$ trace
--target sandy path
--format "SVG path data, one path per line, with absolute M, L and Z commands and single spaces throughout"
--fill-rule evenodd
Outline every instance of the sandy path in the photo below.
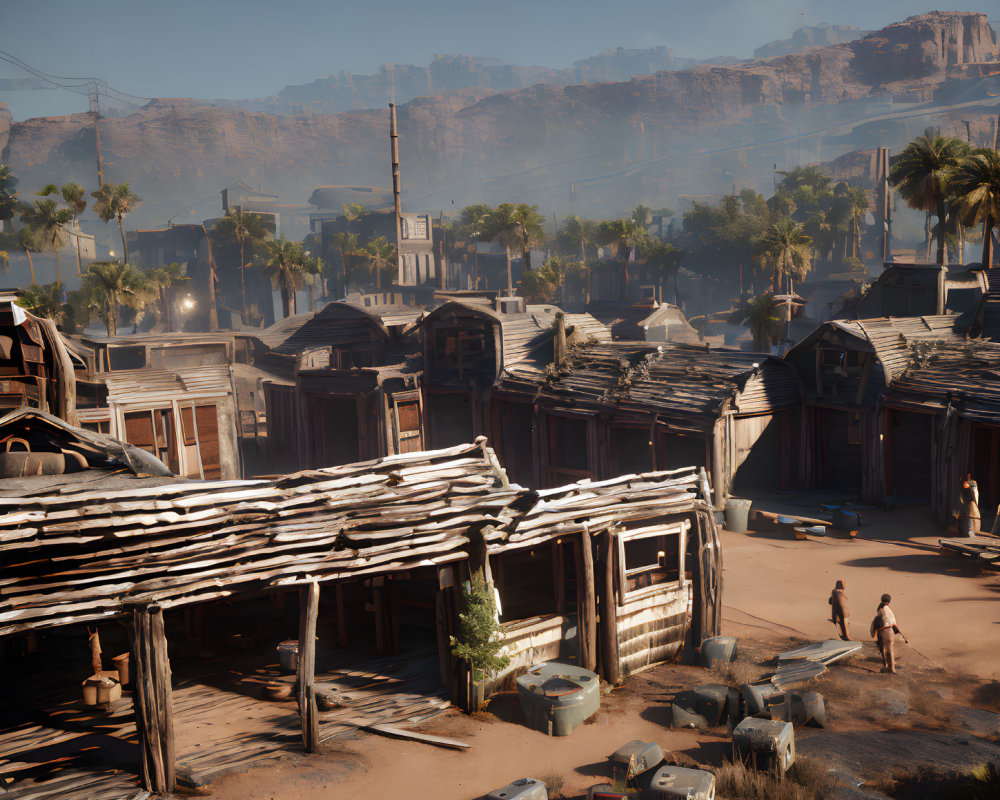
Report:
M 366 735 L 324 746 L 324 756 L 310 760 L 283 759 L 283 764 L 231 775 L 213 787 L 212 797 L 218 800 L 270 800 L 350 797 L 353 790 L 371 798 L 404 797 L 413 800 L 478 797 L 518 777 L 560 775 L 565 778 L 564 793 L 569 796 L 585 793 L 586 788 L 604 779 L 608 755 L 628 740 L 638 738 L 657 741 L 664 749 L 681 750 L 696 748 L 705 737 L 666 728 L 666 705 L 657 705 L 660 688 L 640 675 L 635 678 L 635 686 L 616 692 L 613 698 L 602 698 L 602 708 L 593 723 L 579 726 L 569 738 L 549 737 L 519 724 L 506 724 L 489 715 L 471 718 L 455 714 L 425 727 L 427 731 L 462 739 L 471 745 L 470 751 L 454 751 Z M 503 697 L 495 711 L 504 717 L 517 715 L 515 698 Z
M 968 672 L 986 678 L 1000 678 L 1000 575 L 980 574 L 964 560 L 944 557 L 937 552 L 937 540 L 949 536 L 927 519 L 928 507 L 916 507 L 888 512 L 864 509 L 865 524 L 857 541 L 834 538 L 796 541 L 769 534 L 723 532 L 725 620 L 752 621 L 748 614 L 788 626 L 810 637 L 825 638 L 835 636 L 827 600 L 837 578 L 846 580 L 853 637 L 867 640 L 869 625 L 882 592 L 891 593 L 898 622 L 914 648 L 945 669 Z M 780 503 L 761 503 L 767 510 L 783 510 Z M 799 508 L 801 512 L 816 516 L 816 510 Z

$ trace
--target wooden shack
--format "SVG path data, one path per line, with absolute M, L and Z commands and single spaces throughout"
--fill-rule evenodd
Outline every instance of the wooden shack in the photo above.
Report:
M 244 625 L 261 597 L 297 613 L 295 637 L 298 641 L 297 710 L 305 750 L 314 751 L 322 737 L 351 727 L 357 708 L 319 718 L 315 698 L 328 649 L 347 654 L 353 675 L 376 675 L 365 668 L 377 653 L 406 652 L 404 660 L 461 694 L 463 668 L 449 652 L 466 583 L 474 570 L 492 578 L 498 588 L 515 669 L 558 653 L 585 665 L 596 665 L 612 684 L 643 666 L 677 656 L 683 647 L 718 633 L 721 616 L 721 553 L 705 477 L 692 470 L 639 475 L 599 484 L 585 483 L 538 493 L 510 485 L 493 451 L 482 442 L 255 481 L 189 481 L 116 472 L 90 474 L 86 485 L 67 493 L 64 477 L 0 482 L 0 555 L 8 564 L 0 607 L 0 645 L 15 670 L 31 636 L 64 630 L 60 642 L 86 641 L 87 628 L 112 631 L 111 620 L 127 624 L 134 690 L 131 696 L 141 764 L 138 773 L 147 790 L 168 793 L 175 788 L 177 773 L 215 758 L 244 764 L 253 752 L 291 746 L 286 734 L 292 721 L 270 711 L 276 744 L 260 726 L 267 715 L 255 710 L 256 732 L 243 740 L 216 739 L 179 752 L 174 730 L 207 705 L 215 705 L 232 719 L 256 701 L 213 687 L 226 668 L 206 683 L 174 657 L 170 640 L 184 635 L 185 622 L 244 607 L 234 618 Z M 24 749 L 74 738 L 51 716 L 43 726 L 0 728 L 0 752 L 14 753 L 14 789 L 21 774 L 39 780 Z M 520 587 L 522 562 L 549 555 L 554 587 L 553 604 L 543 605 L 544 586 Z M 64 797 L 85 796 L 67 789 L 89 784 L 75 773 L 87 764 L 69 759 L 56 779 Z M 387 708 L 388 719 L 398 721 L 412 715 L 419 692 Z M 45 684 L 48 698 L 79 691 L 78 685 Z M 26 672 L 21 696 L 36 676 Z M 129 731 L 110 720 L 104 730 Z M 358 698 L 370 715 L 377 707 Z M 570 634 L 574 615 L 581 633 Z M 257 661 L 275 656 L 259 651 Z
M 984 525 L 992 524 L 1000 498 L 1000 344 L 983 341 L 958 342 L 944 340 L 914 347 L 912 364 L 893 382 L 884 399 L 883 425 L 886 496 L 929 498 L 932 512 L 939 522 L 948 522 L 956 510 L 961 483 L 970 473 L 978 484 Z
M 206 479 L 231 479 L 241 477 L 242 471 L 237 432 L 237 414 L 232 369 L 228 366 L 206 366 L 172 370 L 140 369 L 99 374 L 81 394 L 77 415 L 81 426 L 88 430 L 109 435 L 145 450 L 167 464 L 173 473 L 188 477 Z
M 275 374 L 262 382 L 265 400 L 271 472 L 344 464 L 423 448 L 421 403 L 417 382 L 420 369 L 420 346 L 417 327 L 418 309 L 378 306 L 370 310 L 339 302 L 328 305 L 266 353 L 255 358 L 255 365 Z
M 785 358 L 801 378 L 804 395 L 800 468 L 804 486 L 854 492 L 867 502 L 881 503 L 887 495 L 916 498 L 927 497 L 928 453 L 932 434 L 929 417 L 893 416 L 882 422 L 880 399 L 913 362 L 913 345 L 937 342 L 960 342 L 963 338 L 959 331 L 960 318 L 954 315 L 826 322 L 790 350 Z M 894 428 L 897 447 L 887 455 L 883 445 L 886 423 Z
M 16 304 L 16 296 L 12 294 L 0 294 L 0 410 L 16 409 L 23 406 L 49 412 L 71 422 L 75 423 L 76 393 L 75 374 L 78 369 L 85 369 L 85 364 L 68 349 L 52 321 L 34 316 Z
M 736 350 L 685 345 L 614 342 L 570 347 L 566 359 L 550 367 L 528 362 L 504 370 L 492 392 L 493 429 L 497 432 L 495 444 L 513 479 L 526 485 L 548 487 L 586 478 L 600 480 L 624 474 L 692 465 L 708 469 L 719 502 L 735 488 L 749 488 L 763 480 L 775 488 L 790 485 L 796 477 L 786 468 L 795 452 L 799 390 L 793 370 L 781 360 Z
M 547 363 L 553 361 L 558 319 L 562 315 L 563 337 L 566 342 L 610 341 L 610 330 L 588 314 L 563 314 L 558 308 L 550 305 L 528 305 L 524 311 L 498 312 L 487 299 L 479 302 L 453 300 L 443 304 L 426 315 L 421 322 L 424 358 L 421 385 L 425 418 L 425 437 L 429 447 L 449 446 L 484 434 L 491 435 L 489 401 L 492 386 L 504 369 L 529 360 Z

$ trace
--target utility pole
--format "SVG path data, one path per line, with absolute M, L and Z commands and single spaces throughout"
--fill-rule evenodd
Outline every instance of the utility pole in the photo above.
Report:
M 398 280 L 400 286 L 404 285 L 403 260 L 401 249 L 401 222 L 400 173 L 398 146 L 398 139 L 395 103 L 389 103 L 390 115 L 390 133 L 392 178 L 394 201 Z
M 101 143 L 100 126 L 99 95 L 96 83 L 91 85 L 88 93 L 90 108 L 90 112 L 93 116 L 95 129 L 96 151 L 97 171 L 99 188 L 103 187 L 103 161 Z
M 891 238 L 890 234 L 891 216 L 891 199 L 889 183 L 889 150 L 885 147 L 879 147 L 877 153 L 876 173 L 878 189 L 878 212 L 879 220 L 882 226 L 882 260 L 883 264 L 891 258 Z

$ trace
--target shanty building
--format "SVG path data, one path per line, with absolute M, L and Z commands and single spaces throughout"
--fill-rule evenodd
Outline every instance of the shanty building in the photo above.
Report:
M 418 384 L 420 348 L 416 324 L 420 309 L 386 306 L 365 309 L 338 302 L 329 304 L 268 353 L 255 359 L 255 364 L 277 376 L 263 382 L 272 473 L 310 467 L 330 466 L 423 449 L 421 403 Z
M 933 427 L 930 415 L 882 414 L 881 400 L 895 380 L 905 373 L 913 360 L 913 346 L 922 343 L 962 341 L 964 337 L 956 330 L 960 318 L 953 314 L 921 317 L 898 317 L 825 323 L 787 352 L 786 359 L 800 376 L 804 397 L 800 470 L 804 486 L 853 492 L 867 502 L 880 503 L 888 496 L 926 498 Z M 896 443 L 890 452 L 884 448 L 887 435 Z
M 908 369 L 893 382 L 884 399 L 885 430 L 884 451 L 886 494 L 930 498 L 932 514 L 942 523 L 949 521 L 957 508 L 961 483 L 969 474 L 977 481 L 984 524 L 988 531 L 1000 499 L 1000 344 L 977 340 L 962 342 L 943 340 L 914 348 L 913 360 Z M 909 431 L 920 430 L 922 435 L 915 439 Z
M 86 369 L 86 364 L 80 357 L 69 350 L 53 322 L 30 314 L 15 303 L 16 296 L 12 294 L 0 295 L 0 411 L 28 407 L 51 413 L 75 423 L 76 394 L 75 373 Z
M 122 371 L 102 374 L 92 383 L 87 395 L 93 402 L 85 402 L 83 393 L 78 397 L 77 414 L 81 426 L 88 430 L 109 435 L 147 451 L 167 465 L 174 474 L 200 479 L 231 479 L 243 476 L 237 430 L 236 396 L 231 367 L 221 365 L 167 370 L 146 369 Z
M 0 607 L 0 642 L 5 666 L 20 678 L 0 685 L 6 716 L 0 727 L 0 766 L 14 789 L 30 783 L 37 797 L 96 797 L 108 781 L 135 785 L 133 758 L 146 789 L 169 794 L 182 774 L 189 782 L 302 744 L 311 752 L 322 739 L 355 730 L 362 710 L 367 724 L 429 718 L 466 690 L 470 671 L 450 653 L 467 582 L 477 573 L 497 588 L 513 672 L 554 655 L 598 669 L 611 683 L 719 632 L 721 553 L 705 476 L 690 469 L 567 486 L 539 493 L 510 484 L 493 451 L 481 442 L 257 481 L 181 481 L 109 447 L 89 462 L 86 478 L 54 476 L 0 480 L 0 555 L 7 565 Z M 115 652 L 127 653 L 133 689 L 107 711 L 90 712 L 79 705 L 81 664 L 108 661 Z M 99 437 L 50 419 L 37 446 L 85 452 Z M 297 676 L 281 677 L 276 660 L 296 644 Z M 339 707 L 317 714 L 317 694 L 332 692 Z M 0 419 L 0 435 L 16 435 L 21 419 Z M 135 726 L 139 748 L 127 747 Z
M 796 377 L 788 365 L 769 356 L 728 349 L 689 345 L 614 342 L 585 344 L 569 348 L 565 358 L 549 366 L 526 361 L 505 369 L 493 388 L 491 409 L 496 447 L 513 479 L 526 485 L 548 487 L 583 479 L 602 480 L 624 474 L 692 465 L 705 468 L 711 476 L 717 502 L 734 490 L 763 484 L 774 488 L 791 485 L 797 477 L 787 468 L 796 447 L 799 392 Z
M 425 437 L 428 447 L 450 446 L 490 432 L 489 400 L 493 385 L 504 369 L 528 360 L 551 363 L 557 342 L 611 341 L 608 329 L 588 314 L 563 314 L 555 306 L 531 304 L 522 310 L 521 298 L 503 298 L 513 307 L 496 309 L 487 301 L 448 301 L 422 318 L 423 372 L 421 380 Z

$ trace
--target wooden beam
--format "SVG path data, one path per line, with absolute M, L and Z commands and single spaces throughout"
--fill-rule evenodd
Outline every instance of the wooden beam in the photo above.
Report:
M 580 611 L 580 629 L 582 658 L 584 668 L 595 672 L 597 668 L 597 618 L 595 576 L 594 569 L 593 546 L 589 529 L 585 525 L 584 530 L 580 537 L 582 592 L 583 600 Z
M 298 675 L 298 699 L 304 746 L 307 752 L 315 752 L 319 744 L 318 712 L 315 694 L 315 649 L 319 594 L 319 584 L 314 580 L 300 590 L 300 631 Z
M 136 605 L 130 608 L 129 626 L 131 657 L 130 670 L 132 671 L 134 687 L 133 707 L 141 755 L 141 775 L 144 787 L 151 792 L 165 794 L 173 792 L 176 782 L 171 677 L 161 608 L 155 605 L 143 606 Z
M 605 680 L 614 687 L 620 683 L 620 670 L 618 648 L 617 613 L 617 602 L 615 590 L 615 558 L 617 547 L 617 539 L 613 531 L 609 529 L 605 533 L 603 539 L 603 548 L 604 574 L 601 613 L 601 650 Z

